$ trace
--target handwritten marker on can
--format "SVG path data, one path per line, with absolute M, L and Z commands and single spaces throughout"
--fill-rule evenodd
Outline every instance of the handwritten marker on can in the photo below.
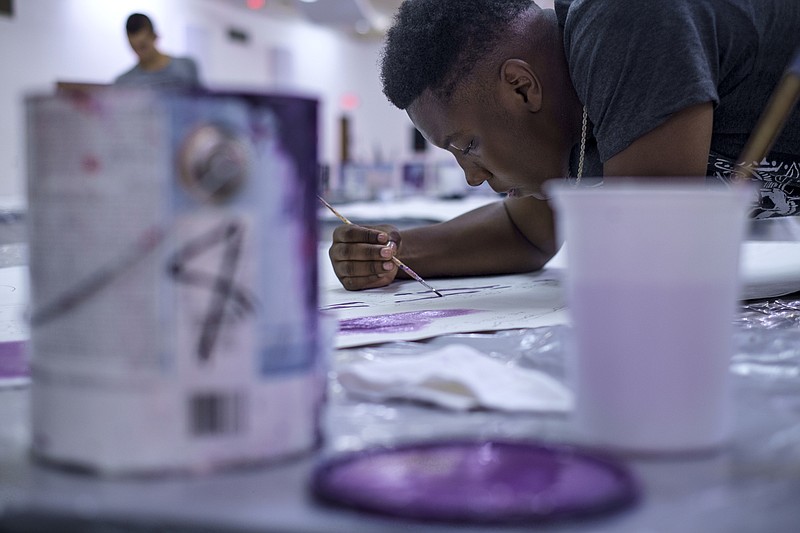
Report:
M 412 278 L 440 297 L 444 295 L 430 285 L 414 271 L 395 256 L 394 255 L 391 259 L 394 264 Z M 336 209 L 320 196 L 317 198 L 338 218 L 345 224 L 351 225 L 354 224 L 336 210 Z

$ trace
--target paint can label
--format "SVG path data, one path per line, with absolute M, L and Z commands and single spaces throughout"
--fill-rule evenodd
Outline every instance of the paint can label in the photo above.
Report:
M 318 411 L 324 385 L 318 349 L 316 262 L 316 101 L 297 97 L 267 95 L 159 93 L 143 90 L 112 89 L 27 98 L 28 139 L 33 448 L 35 455 L 104 472 L 199 470 L 287 456 L 310 450 L 318 443 Z

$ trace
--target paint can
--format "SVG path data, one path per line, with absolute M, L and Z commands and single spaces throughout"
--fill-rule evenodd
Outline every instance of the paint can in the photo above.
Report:
M 303 97 L 230 93 L 173 93 L 111 88 L 26 97 L 31 298 L 32 450 L 35 457 L 102 473 L 196 472 L 299 455 L 319 445 L 318 418 L 325 384 L 318 330 L 316 245 L 317 101 Z

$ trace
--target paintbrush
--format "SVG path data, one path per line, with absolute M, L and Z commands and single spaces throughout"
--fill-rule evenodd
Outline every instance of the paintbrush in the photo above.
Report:
M 743 150 L 732 173 L 733 181 L 741 180 L 753 175 L 753 167 L 765 158 L 782 129 L 794 106 L 800 97 L 800 47 L 795 53 L 779 83 L 770 98 Z
M 391 259 L 394 264 L 412 278 L 440 297 L 444 295 L 430 285 L 414 271 L 395 256 L 394 255 Z M 324 199 L 320 196 L 317 197 L 322 203 L 326 207 L 338 218 L 345 224 L 352 225 L 353 223 L 341 214 L 331 205 Z

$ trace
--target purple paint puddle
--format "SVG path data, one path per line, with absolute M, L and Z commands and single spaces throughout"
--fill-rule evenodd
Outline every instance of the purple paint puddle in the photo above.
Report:
M 417 331 L 428 325 L 435 320 L 474 313 L 479 311 L 474 309 L 446 309 L 444 310 L 428 310 L 397 313 L 349 319 L 340 321 L 339 330 L 340 334 L 373 333 L 393 333 Z

